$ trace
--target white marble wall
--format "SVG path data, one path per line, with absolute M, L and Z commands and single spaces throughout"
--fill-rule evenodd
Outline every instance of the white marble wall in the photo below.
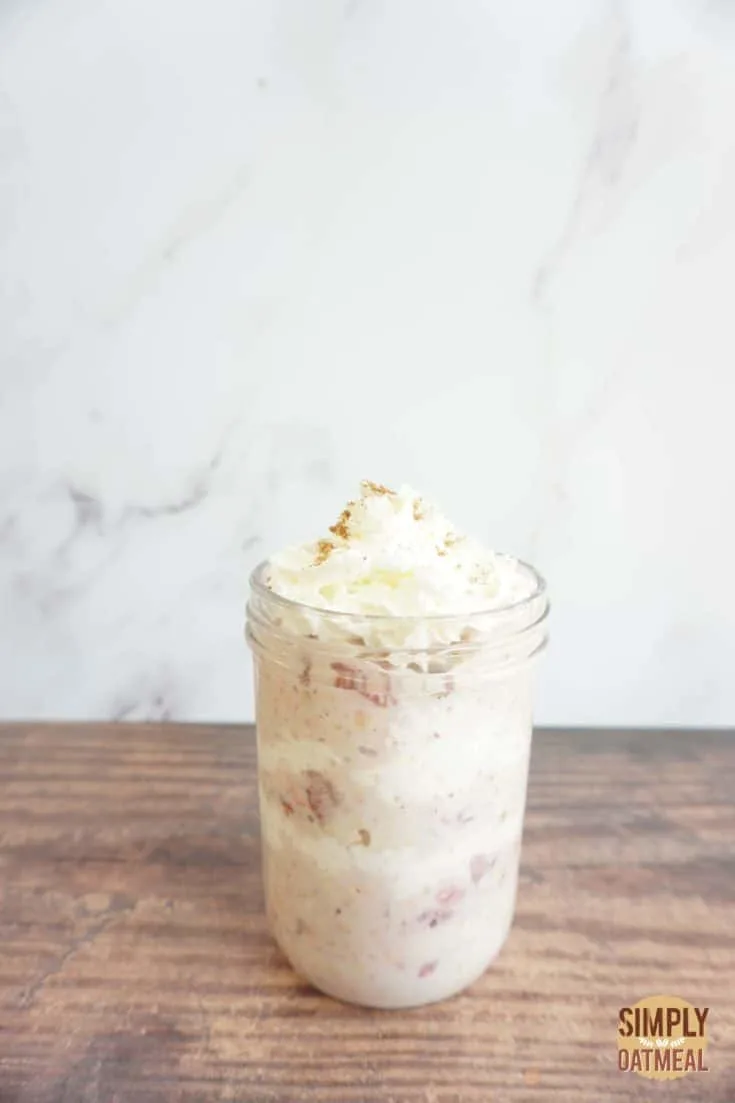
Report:
M 5 717 L 240 719 L 252 716 L 249 662 L 241 636 L 248 570 L 274 545 L 320 532 L 360 477 L 412 482 L 480 537 L 532 559 L 548 576 L 554 601 L 552 646 L 544 663 L 539 718 L 546 723 L 735 723 L 735 456 L 731 429 L 735 392 L 735 9 L 727 0 L 392 0 L 6 0 L 0 11 L 0 714 Z

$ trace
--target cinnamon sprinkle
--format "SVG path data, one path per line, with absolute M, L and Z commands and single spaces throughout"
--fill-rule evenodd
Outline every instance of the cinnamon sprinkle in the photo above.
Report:
M 413 500 L 413 516 L 415 521 L 419 522 L 424 518 L 425 514 L 422 507 L 423 504 L 420 498 L 418 498 Z
M 325 539 L 320 539 L 317 544 L 317 553 L 314 561 L 314 565 L 317 566 L 325 562 L 336 546 L 330 541 Z
M 349 540 L 349 523 L 351 516 L 350 508 L 346 508 L 341 514 L 336 523 L 330 527 L 330 531 L 340 538 L 346 541 Z
M 334 525 L 330 526 L 329 531 L 342 540 L 349 541 L 350 537 L 350 523 L 352 515 L 352 509 L 357 503 L 353 500 L 348 502 L 347 506 L 342 512 Z M 378 484 L 368 480 L 361 480 L 361 486 L 365 494 L 369 494 L 375 496 L 392 496 L 395 492 L 381 484 Z
M 394 495 L 395 492 L 381 484 L 378 484 L 368 480 L 362 480 L 361 485 L 364 488 L 370 493 L 374 495 Z
M 351 519 L 352 508 L 357 504 L 354 500 L 350 500 L 334 525 L 330 526 L 329 530 L 342 540 L 348 541 L 350 537 L 349 523 Z

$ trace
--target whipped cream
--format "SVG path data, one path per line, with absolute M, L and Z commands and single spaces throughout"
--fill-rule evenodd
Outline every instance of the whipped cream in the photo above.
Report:
M 287 549 L 271 557 L 265 579 L 268 588 L 281 596 L 318 609 L 369 616 L 411 617 L 466 614 L 506 608 L 531 595 L 536 585 L 535 576 L 516 559 L 490 551 L 474 539 L 457 531 L 435 506 L 405 484 L 395 491 L 368 481 L 361 482 L 359 497 L 348 504 L 325 538 Z

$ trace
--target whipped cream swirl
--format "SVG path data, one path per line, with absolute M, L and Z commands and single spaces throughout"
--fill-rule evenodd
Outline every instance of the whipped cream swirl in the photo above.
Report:
M 405 484 L 396 491 L 364 480 L 357 499 L 350 502 L 324 538 L 276 553 L 269 562 L 264 582 L 275 594 L 317 609 L 368 616 L 413 617 L 468 614 L 507 608 L 532 594 L 536 577 L 516 559 L 493 552 L 455 529 L 438 508 Z

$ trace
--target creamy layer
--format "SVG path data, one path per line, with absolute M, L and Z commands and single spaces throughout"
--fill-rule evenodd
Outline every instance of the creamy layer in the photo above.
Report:
M 330 684 L 318 666 L 288 668 L 262 660 L 258 680 L 258 733 L 259 791 L 269 928 L 296 969 L 324 991 L 343 999 L 380 1007 L 409 1007 L 449 996 L 474 980 L 498 953 L 513 919 L 531 730 L 528 678 L 523 671 L 509 671 L 501 681 L 483 679 L 448 688 L 435 698 L 429 693 L 403 695 L 390 672 L 391 690 L 383 695 L 345 675 L 341 663 Z

